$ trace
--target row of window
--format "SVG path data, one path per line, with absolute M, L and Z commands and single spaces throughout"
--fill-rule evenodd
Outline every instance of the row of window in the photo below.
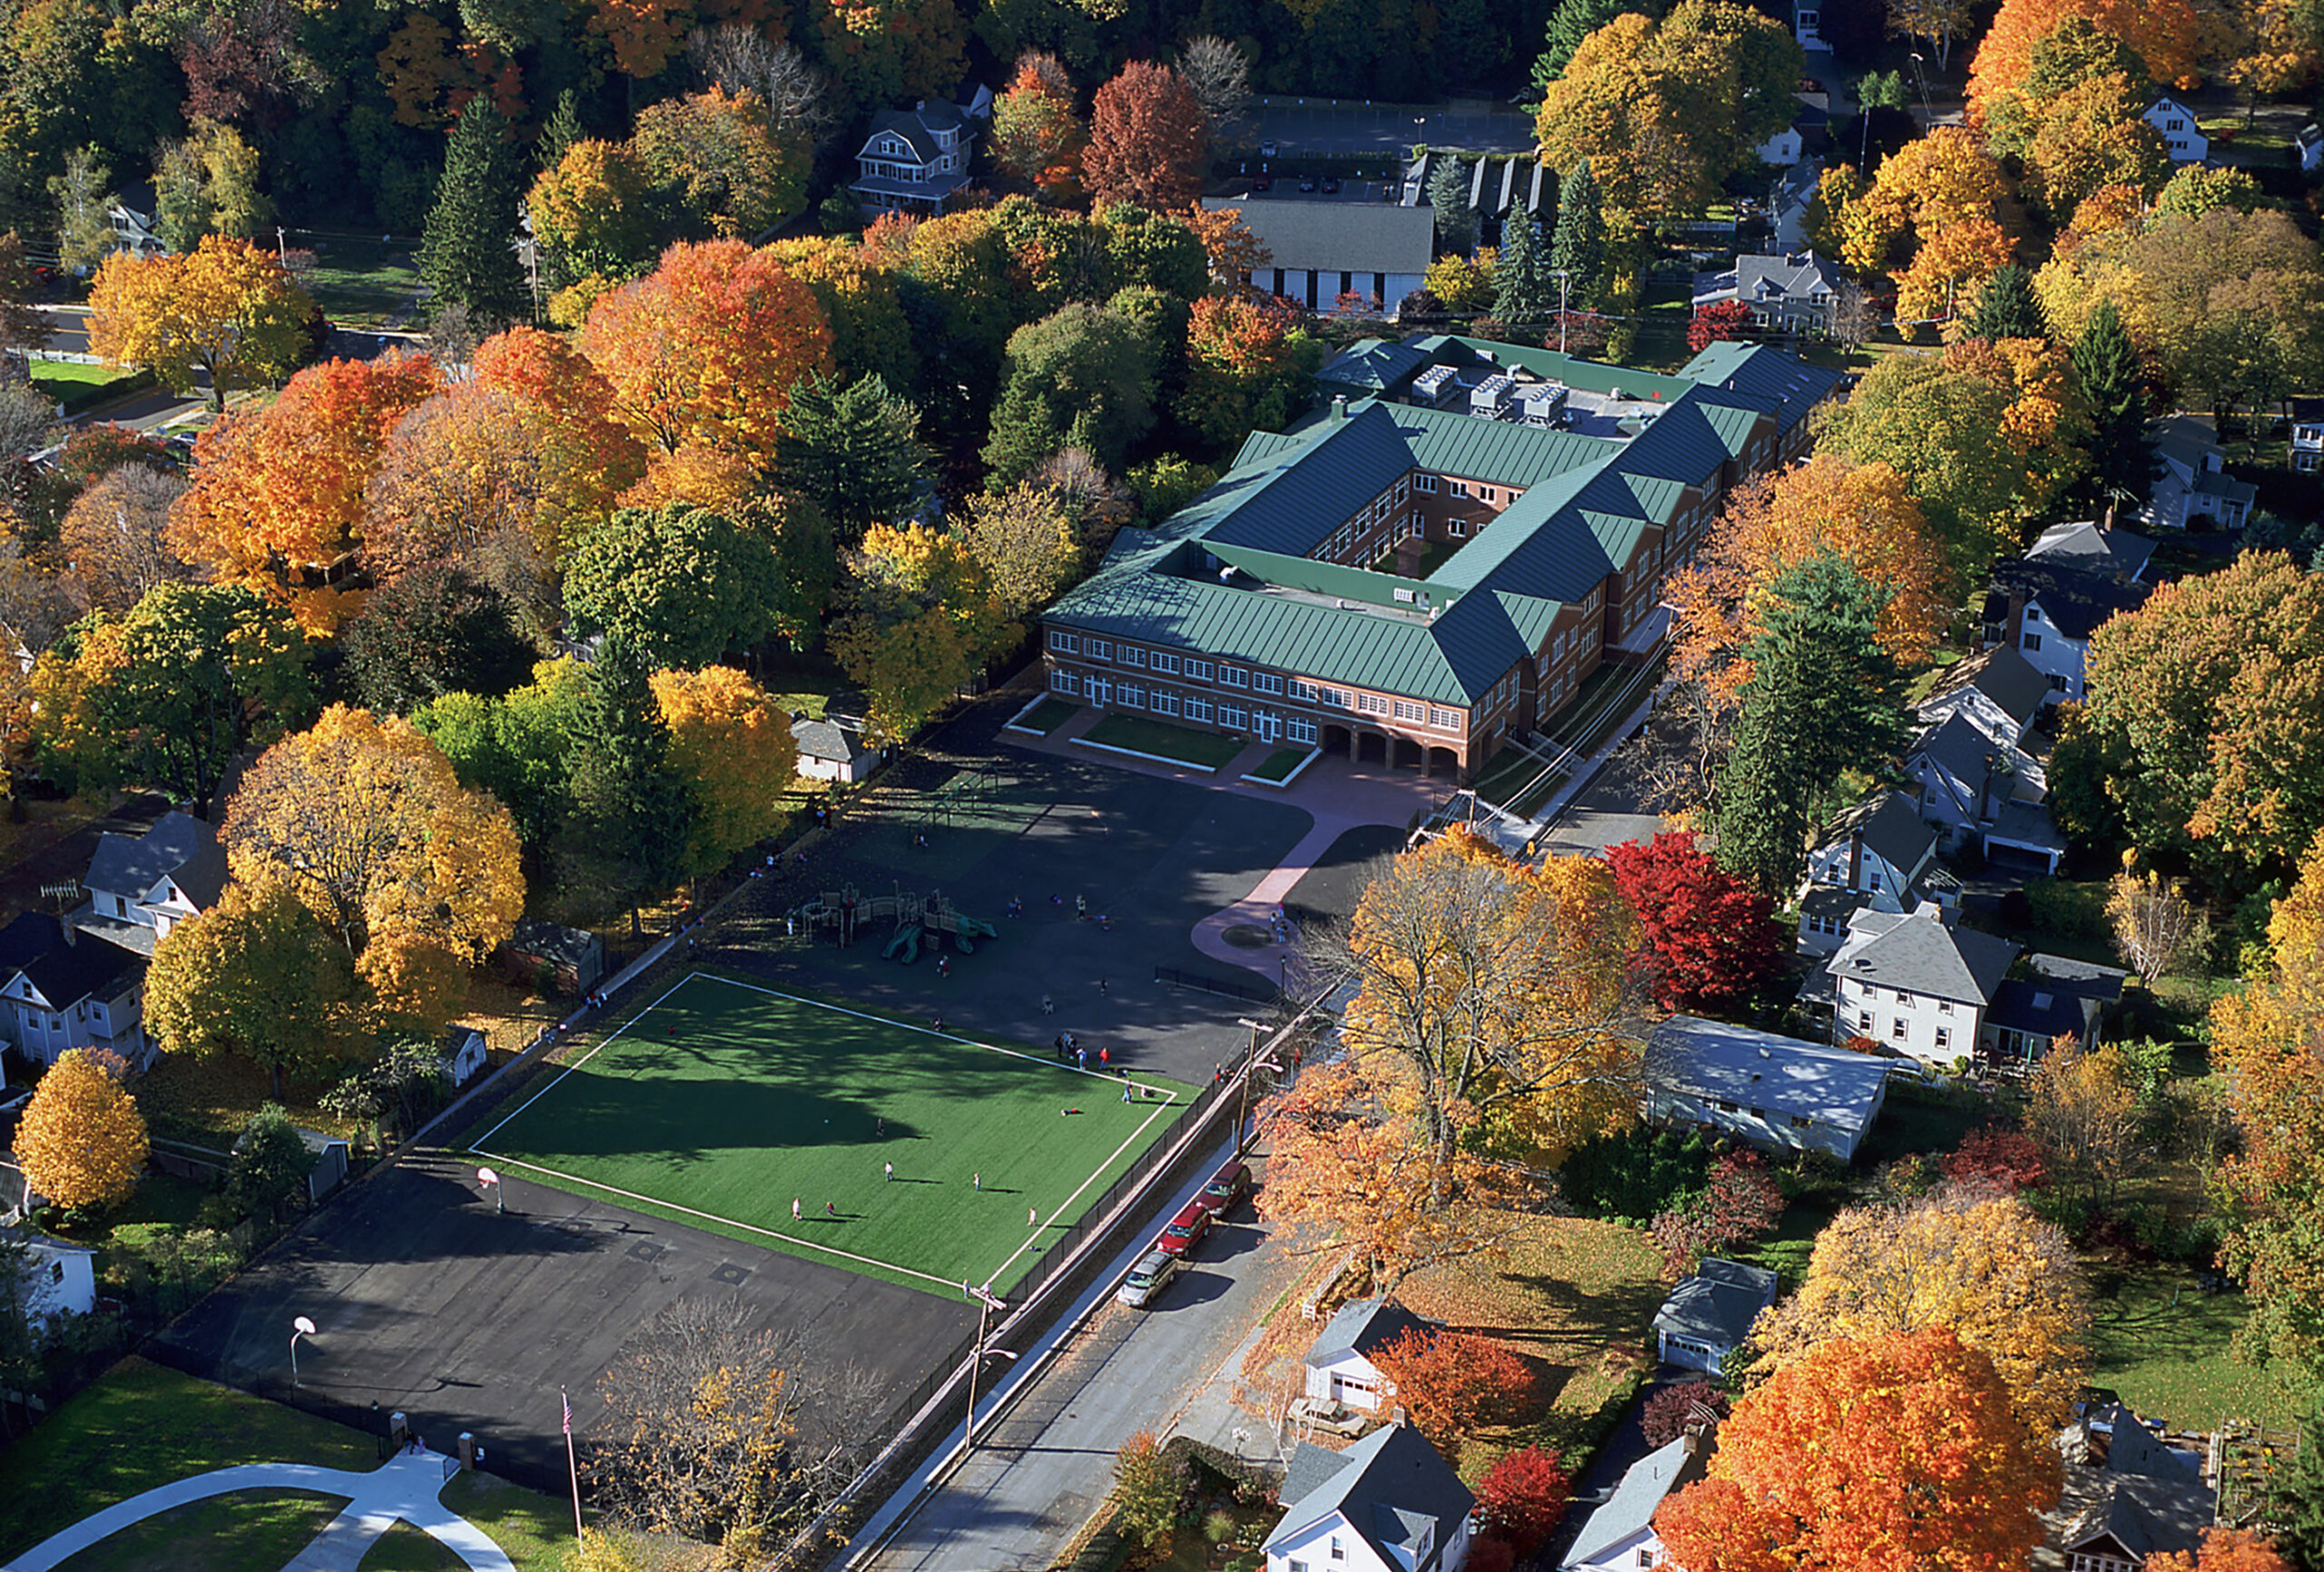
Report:
M 1911 1008 L 1916 1005 L 1916 996 L 1906 990 L 1898 989 L 1894 992 L 1894 1002 L 1901 1007 Z M 1860 982 L 1857 986 L 1863 997 L 1876 1001 L 1879 997 L 1879 990 L 1876 985 L 1867 982 Z M 1949 1016 L 1954 1013 L 1953 1001 L 1937 997 L 1935 1001 L 1939 1014 Z M 1846 987 L 1846 978 L 1841 987 Z
M 1859 1035 L 1870 1037 L 1876 1029 L 1874 1015 L 1869 1010 L 1858 1010 L 1856 1017 L 1856 1028 Z M 1892 1019 L 1891 1037 L 1895 1041 L 1909 1040 L 1909 1019 L 1899 1015 Z M 1939 1027 L 1935 1029 L 1934 1047 L 1938 1051 L 1948 1050 L 1950 1046 L 1951 1027 Z
M 1740 1105 L 1727 1099 L 1710 1098 L 1712 1105 L 1726 1113 L 1738 1114 L 1743 1111 Z M 1804 1129 L 1812 1127 L 1816 1122 L 1807 1115 L 1794 1114 L 1787 1116 L 1790 1127 Z M 1768 1118 L 1765 1107 L 1754 1106 L 1748 1110 L 1751 1116 L 1765 1121 Z
M 1065 696 L 1084 696 L 1096 704 L 1149 710 L 1153 713 L 1219 726 L 1233 732 L 1251 732 L 1268 742 L 1279 736 L 1295 743 L 1313 744 L 1318 738 L 1318 725 L 1313 719 L 1297 716 L 1279 716 L 1235 702 L 1121 682 L 1093 674 L 1085 679 L 1071 671 L 1052 670 L 1049 682 L 1051 691 Z
M 1384 715 L 1443 730 L 1461 730 L 1466 722 L 1462 712 L 1353 690 L 1344 690 L 1255 669 L 1248 669 L 1163 651 L 1149 652 L 1125 643 L 1118 651 L 1109 640 L 1052 628 L 1049 645 L 1054 653 L 1100 660 L 1118 660 L 1120 664 L 1196 682 L 1216 681 L 1220 684 L 1322 706 Z

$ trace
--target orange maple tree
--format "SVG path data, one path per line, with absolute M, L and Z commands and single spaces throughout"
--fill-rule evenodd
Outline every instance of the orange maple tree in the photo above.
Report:
M 1208 123 L 1192 89 L 1174 69 L 1149 62 L 1133 60 L 1094 94 L 1088 146 L 1082 159 L 1084 179 L 1100 204 L 1128 201 L 1160 211 L 1174 211 L 1192 205 L 1199 195 L 1208 149 Z
M 1442 1449 L 1458 1455 L 1464 1438 L 1482 1425 L 1517 1416 L 1525 1407 L 1536 1380 L 1532 1368 L 1505 1344 L 1474 1333 L 1434 1329 L 1407 1329 L 1373 1354 L 1374 1363 L 1393 1382 L 1395 1400 L 1408 1410 L 1415 1425 Z
M 328 635 L 359 602 L 362 589 L 355 558 L 361 537 L 366 491 L 396 422 L 442 388 L 442 378 L 428 357 L 392 349 L 369 361 L 334 360 L 309 368 L 291 378 L 273 406 L 215 424 L 196 444 L 193 484 L 174 508 L 167 544 L 183 561 L 208 565 L 218 583 L 241 584 L 288 607 L 310 634 Z
M 2265 1537 L 2247 1529 L 2214 1527 L 2204 1529 L 2196 1552 L 2157 1552 L 2147 1557 L 2142 1572 L 2292 1572 L 2291 1566 Z
M 654 273 L 603 296 L 591 309 L 581 337 L 582 350 L 613 388 L 615 412 L 645 444 L 668 453 L 692 442 L 744 454 L 769 465 L 792 387 L 804 375 L 829 369 L 832 332 L 812 292 L 772 258 L 737 240 L 672 245 Z
M 1653 1522 L 1672 1563 L 1693 1572 L 1797 1572 L 1803 1568 L 1911 1567 L 1928 1572 L 2006 1572 L 2022 1567 L 2043 1533 L 2038 1514 L 2054 1503 L 2060 1489 L 2060 1459 L 2020 1426 L 1991 1362 L 1941 1327 L 1862 1341 L 1835 1341 L 1772 1377 L 1738 1400 L 1720 1431 L 1709 1477 L 1664 1501 Z
M 2191 0 L 2004 0 L 1971 64 L 1965 94 L 1972 120 L 1981 120 L 1992 103 L 2018 84 L 2032 69 L 2034 47 L 2066 19 L 2079 16 L 2116 35 L 2139 54 L 2153 78 L 2185 88 L 2197 85 L 2196 56 L 2204 24 Z
M 1076 111 L 1074 87 L 1061 63 L 1052 54 L 1034 51 L 1021 57 L 1008 87 L 994 103 L 990 147 L 994 160 L 1010 173 L 1054 196 L 1068 193 L 1075 184 L 1082 132 Z

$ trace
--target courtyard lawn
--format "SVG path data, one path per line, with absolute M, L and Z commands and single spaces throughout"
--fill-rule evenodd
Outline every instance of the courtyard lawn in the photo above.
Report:
M 1481 1430 L 1462 1451 L 1460 1473 L 1472 1482 L 1502 1454 L 1536 1442 L 1561 1454 L 1577 1475 L 1650 1367 L 1649 1325 L 1667 1292 L 1659 1277 L 1659 1255 L 1643 1233 L 1600 1221 L 1527 1214 L 1517 1219 L 1505 1257 L 1478 1257 L 1423 1271 L 1399 1287 L 1398 1299 L 1417 1314 L 1501 1341 L 1527 1361 L 1537 1375 L 1532 1410 L 1512 1423 Z
M 672 989 L 497 1123 L 470 1136 L 478 1156 L 530 1178 L 925 1291 L 958 1296 L 964 1280 L 1006 1292 L 1186 1111 L 1195 1089 L 1140 1074 L 1128 1102 L 1116 1076 L 1059 1065 L 1045 1052 L 985 1043 L 698 973 Z
M 1278 783 L 1287 780 L 1309 755 L 1309 750 L 1298 748 L 1275 750 L 1257 768 L 1250 771 L 1247 778 Z
M 2296 1420 L 2297 1407 L 2274 1374 L 2236 1359 L 2230 1342 L 2248 1314 L 2248 1304 L 2240 1293 L 2204 1294 L 2191 1271 L 2156 1264 L 2129 1272 L 2102 1263 L 2093 1272 L 2093 1385 L 2112 1389 L 2141 1415 L 2184 1430 L 2209 1430 L 2228 1419 L 2244 1420 L 2288 1430 Z
M 153 378 L 143 370 L 116 366 L 37 359 L 30 364 L 33 383 L 44 396 L 63 405 L 68 415 L 75 414 L 106 399 L 151 385 Z
M 574 1545 L 570 1503 L 526 1489 L 485 1472 L 458 1473 L 445 1488 L 438 1501 L 487 1534 L 523 1572 L 559 1572 L 568 1565 Z M 359 1572 L 464 1572 L 466 1564 L 440 1542 L 407 1523 L 399 1523 L 372 1545 L 359 1565 Z
M 1051 733 L 1078 712 L 1078 706 L 1062 699 L 1048 698 L 1010 722 L 1013 727 L 1044 735 Z
M 0 1458 L 0 1557 L 16 1555 L 97 1510 L 181 1478 L 234 1464 L 284 1461 L 367 1472 L 380 1462 L 375 1439 L 334 1423 L 132 1357 L 71 1400 Z M 261 1520 L 286 1525 L 303 1509 L 279 1503 L 255 1513 L 220 1512 L 253 1527 Z M 302 1538 L 265 1566 L 279 1567 L 305 1542 Z M 249 1504 L 280 1492 L 251 1492 L 224 1500 Z
M 172 1572 L 257 1572 L 282 1567 L 320 1533 L 346 1505 L 346 1498 L 283 1489 L 257 1489 L 209 1498 L 161 1512 L 123 1528 L 62 1562 L 58 1572 L 146 1572 L 149 1568 L 168 1567 Z
M 1219 770 L 1241 752 L 1245 744 L 1234 737 L 1115 712 L 1107 716 L 1081 736 L 1083 742 L 1161 758 L 1206 771 Z

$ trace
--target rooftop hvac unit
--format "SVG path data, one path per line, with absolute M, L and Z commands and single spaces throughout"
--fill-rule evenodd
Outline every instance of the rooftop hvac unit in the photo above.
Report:
M 1472 389 L 1469 396 L 1469 414 L 1478 418 L 1497 419 L 1502 418 L 1509 406 L 1514 386 L 1506 375 L 1496 374 L 1483 379 Z
M 1563 383 L 1551 382 L 1524 387 L 1519 394 L 1519 402 L 1524 424 L 1539 427 L 1555 427 L 1562 421 L 1568 404 L 1570 390 Z

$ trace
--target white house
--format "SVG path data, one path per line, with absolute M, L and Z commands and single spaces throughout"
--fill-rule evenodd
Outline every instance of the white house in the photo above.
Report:
M 1921 726 L 1935 727 L 1957 715 L 1993 743 L 2014 749 L 2025 741 L 2051 691 L 2046 678 L 2018 649 L 2000 645 L 1963 659 L 1946 670 L 1915 712 Z
M 2289 455 L 2290 468 L 2300 473 L 2313 473 L 2324 467 L 2324 397 L 2299 397 L 2290 400 L 2290 428 Z
M 1895 791 L 1883 791 L 1838 815 L 1809 854 L 1807 874 L 1800 893 L 1798 947 L 1813 953 L 1828 953 L 1839 945 L 1853 914 L 1861 909 L 1901 913 L 1908 902 L 1934 894 L 1942 897 L 1937 832 L 1922 821 L 1913 801 Z
M 2088 641 L 2097 627 L 2117 614 L 2137 609 L 2152 591 L 2142 580 L 2154 544 L 2149 537 L 2084 523 L 2053 526 L 2026 555 L 1997 564 L 1982 616 L 1984 642 L 2013 649 L 2044 679 L 2047 702 L 2082 699 Z
M 1907 915 L 1860 909 L 1851 919 L 1846 938 L 1825 967 L 1834 1013 L 1834 1041 L 1862 1036 L 1894 1052 L 1935 1066 L 1974 1056 L 1984 1041 L 1987 1012 L 2020 948 L 2007 940 L 1955 926 L 1934 903 L 1925 903 Z
M 2294 136 L 2299 169 L 2311 176 L 2324 171 L 2324 128 L 2312 122 L 2299 128 Z
M 152 182 L 138 182 L 123 188 L 109 204 L 107 214 L 115 249 L 141 258 L 163 255 L 168 252 L 156 232 L 158 199 Z
M 155 944 L 178 924 L 215 905 L 227 881 L 227 859 L 212 825 L 175 810 L 155 821 L 143 835 L 132 837 L 108 832 L 101 834 L 84 881 L 88 900 L 69 919 L 85 931 L 150 958 Z
M 1838 280 L 1829 262 L 1809 251 L 1739 256 L 1734 270 L 1699 276 L 1690 304 L 1697 309 L 1730 300 L 1748 306 L 1755 324 L 1767 330 L 1792 333 L 1826 330 Z
M 1803 139 L 1799 128 L 1796 124 L 1786 126 L 1758 145 L 1756 152 L 1761 163 L 1779 167 L 1787 167 L 1797 164 L 1804 154 Z
M 790 727 L 797 751 L 797 773 L 807 778 L 852 783 L 866 779 L 881 766 L 881 752 L 865 742 L 860 722 L 842 717 L 811 718 L 803 712 L 795 712 Z
M 1365 1412 L 1381 1412 L 1394 1391 L 1394 1385 L 1368 1356 L 1407 1332 L 1424 1330 L 1426 1322 L 1387 1297 L 1378 1297 L 1348 1303 L 1336 1312 L 1313 1343 L 1305 1359 L 1305 1395 L 1314 1400 L 1341 1403 Z
M 487 1041 L 483 1030 L 465 1024 L 454 1024 L 447 1028 L 440 1058 L 444 1073 L 454 1087 L 462 1086 L 486 1066 L 487 1058 Z
M 2162 466 L 2142 519 L 2160 526 L 2185 528 L 2195 519 L 2210 517 L 2225 529 L 2241 528 L 2256 498 L 2256 487 L 2225 473 L 2223 454 L 2211 427 L 2192 416 L 2178 415 L 2153 423 L 2152 433 Z
M 18 968 L 0 987 L 0 1007 L 8 1015 L 9 1037 L 27 1057 L 49 1065 L 72 1048 L 99 1048 L 119 1055 L 132 1069 L 148 1066 L 157 1047 L 142 1026 L 142 992 L 146 965 L 133 951 L 85 936 L 70 924 L 62 927 L 63 943 Z
M 21 1305 L 26 1326 L 36 1335 L 63 1315 L 88 1315 L 95 1306 L 94 1251 L 40 1233 L 26 1227 L 13 1232 L 15 1239 L 27 1249 L 20 1272 Z
M 1267 1572 L 1460 1572 L 1468 1557 L 1475 1498 L 1432 1445 L 1406 1424 L 1382 1427 L 1344 1451 L 1335 1452 L 1303 1441 L 1291 1456 L 1281 1493 L 1284 1515 L 1264 1546 Z
M 1988 854 L 2013 853 L 2035 860 L 2043 873 L 2053 875 L 2068 847 L 2046 810 L 2045 766 L 2031 754 L 1987 737 L 1963 716 L 1955 714 L 1917 739 L 1903 768 L 1918 786 L 1921 817 L 1936 830 L 1948 851 L 1978 843 Z
M 1666 1498 L 1703 1477 L 1708 1458 L 1697 1435 L 1687 1433 L 1631 1465 L 1608 1499 L 1592 1512 L 1561 1563 L 1561 1572 L 1632 1572 L 1670 1565 L 1652 1525 L 1655 1514 Z
M 1827 46 L 1819 35 L 1819 6 L 1798 4 L 1796 0 L 1793 7 L 1795 36 L 1801 47 L 1807 51 L 1823 51 Z
M 872 113 L 869 134 L 856 154 L 860 172 L 850 186 L 862 206 L 876 211 L 917 211 L 935 213 L 967 183 L 972 152 L 981 123 L 990 116 L 992 99 L 990 90 L 980 86 L 967 103 L 918 102 L 911 111 L 881 110 Z
M 1803 155 L 1798 162 L 1791 165 L 1778 177 L 1768 201 L 1768 217 L 1774 221 L 1776 244 L 1787 251 L 1798 251 L 1807 244 L 1807 203 L 1815 198 L 1817 183 L 1823 178 L 1823 166 L 1813 159 Z
M 1238 209 L 1242 224 L 1270 256 L 1269 266 L 1245 274 L 1245 280 L 1260 292 L 1285 298 L 1314 312 L 1330 312 L 1342 295 L 1359 295 L 1374 303 L 1380 312 L 1393 314 L 1406 295 L 1422 288 L 1434 251 L 1434 217 L 1431 209 L 1332 199 L 1245 195 L 1204 198 L 1206 210 Z
M 1679 1014 L 1654 1028 L 1647 1066 L 1646 1117 L 1653 1121 L 1708 1125 L 1771 1151 L 1818 1150 L 1849 1161 L 1868 1135 L 1886 1099 L 1887 1064 L 1866 1055 L 1726 1023 Z
M 2175 98 L 2165 96 L 2154 101 L 2142 117 L 2160 133 L 2171 161 L 2177 163 L 2201 162 L 2208 155 L 2209 139 L 2200 128 L 2197 114 Z
M 1776 1273 L 1759 1266 L 1706 1257 L 1693 1275 L 1676 1285 L 1652 1321 L 1661 1363 L 1721 1375 L 1725 1360 L 1746 1341 L 1758 1317 L 1776 1298 L 1779 1282 Z

